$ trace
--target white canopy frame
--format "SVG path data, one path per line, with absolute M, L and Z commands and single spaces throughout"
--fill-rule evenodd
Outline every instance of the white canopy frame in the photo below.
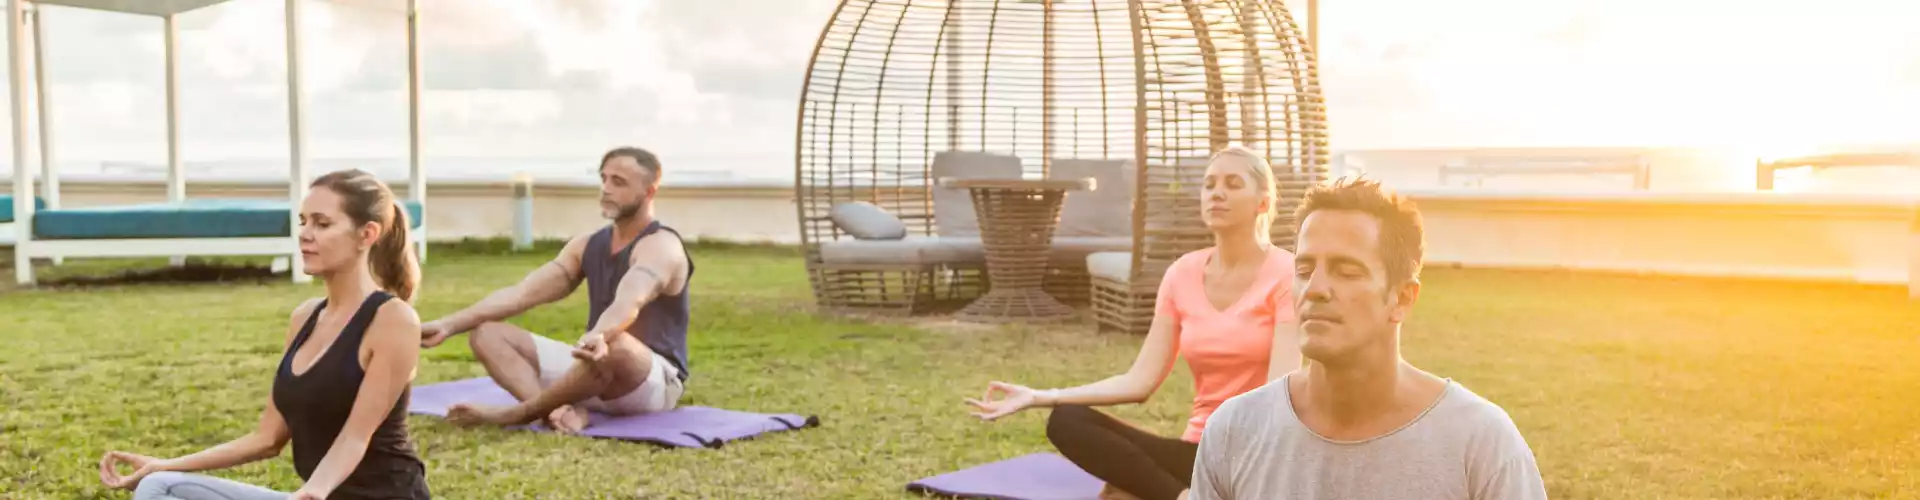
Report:
M 307 193 L 309 179 L 304 110 L 306 97 L 302 91 L 300 18 L 303 0 L 285 0 L 285 9 L 291 173 L 288 186 L 290 235 L 269 237 L 40 240 L 33 239 L 36 189 L 28 167 L 26 54 L 29 32 L 33 39 L 34 82 L 31 88 L 37 93 L 42 199 L 50 210 L 60 207 L 58 174 L 54 167 L 41 16 L 44 5 L 57 5 L 162 17 L 164 23 L 168 160 L 167 195 L 170 203 L 186 201 L 185 178 L 181 152 L 177 98 L 178 76 L 177 15 L 228 0 L 5 0 L 9 27 L 8 53 L 13 155 L 13 233 L 15 279 L 22 285 L 34 285 L 33 258 L 110 257 L 238 255 L 267 255 L 287 258 L 295 284 L 312 281 L 304 272 L 297 241 L 299 204 Z M 408 55 L 409 172 L 407 198 L 425 208 L 426 187 L 421 144 L 421 48 L 419 42 L 420 0 L 405 0 Z M 409 233 L 420 259 L 426 259 L 426 225 Z

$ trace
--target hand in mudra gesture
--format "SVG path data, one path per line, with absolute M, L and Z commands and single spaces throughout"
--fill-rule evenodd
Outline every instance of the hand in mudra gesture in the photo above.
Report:
M 603 335 L 596 332 L 586 334 L 580 339 L 572 353 L 574 357 L 580 360 L 590 362 L 597 362 L 605 358 L 608 353 L 609 347 Z
M 102 459 L 99 465 L 99 472 L 102 483 L 111 488 L 131 490 L 138 486 L 141 480 L 153 473 L 164 470 L 164 460 L 137 454 L 117 451 L 110 451 Z M 131 474 L 123 475 L 119 473 L 118 464 L 123 463 L 135 470 Z
M 428 348 L 437 347 L 454 334 L 459 333 L 455 327 L 449 324 L 444 320 L 436 320 L 421 324 L 421 348 Z
M 968 399 L 968 403 L 978 410 L 972 414 L 988 422 L 1035 405 L 1040 399 L 1039 392 L 1031 388 L 1016 384 L 995 381 L 991 383 L 982 399 Z M 1003 394 L 1003 398 L 997 400 L 993 398 L 996 392 Z

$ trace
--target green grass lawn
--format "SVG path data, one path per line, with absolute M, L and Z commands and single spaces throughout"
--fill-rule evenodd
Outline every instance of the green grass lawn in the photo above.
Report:
M 1920 308 L 1898 288 L 1650 278 L 1585 274 L 1433 269 L 1403 344 L 1408 359 L 1506 406 L 1533 447 L 1554 498 L 1834 498 L 1920 497 Z M 912 498 L 902 487 L 912 479 L 1046 449 L 1042 410 L 979 423 L 962 404 L 996 378 L 1045 388 L 1087 382 L 1125 370 L 1139 338 L 1075 327 L 994 329 L 933 321 L 859 322 L 815 317 L 801 261 L 791 249 L 697 246 L 696 330 L 691 337 L 694 376 L 684 404 L 818 415 L 823 427 L 733 443 L 719 450 L 681 449 L 511 431 L 457 429 L 429 416 L 409 419 L 439 498 L 712 498 Z M 277 280 L 260 283 L 0 290 L 0 498 L 126 498 L 100 486 L 94 469 L 103 451 L 119 449 L 161 456 L 190 453 L 242 434 L 252 426 L 267 395 L 290 308 L 322 290 Z M 522 255 L 473 244 L 434 249 L 418 308 L 427 319 L 444 314 L 520 277 L 550 255 L 553 247 Z M 1114 409 L 1115 413 L 1171 436 L 1181 428 L 1192 387 L 1183 366 L 1148 404 Z M 585 298 L 580 295 L 513 320 L 523 327 L 571 339 L 585 326 Z M 461 341 L 424 354 L 418 384 L 483 375 Z M 299 487 L 288 455 L 216 474 L 286 490 Z

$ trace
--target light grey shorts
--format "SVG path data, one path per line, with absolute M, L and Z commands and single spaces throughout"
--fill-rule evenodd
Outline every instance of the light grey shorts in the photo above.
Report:
M 652 352 L 653 357 L 651 370 L 642 384 L 627 394 L 610 401 L 595 397 L 575 403 L 582 409 L 613 415 L 624 416 L 671 410 L 676 407 L 683 392 L 683 386 L 677 369 L 667 358 Z M 533 339 L 537 353 L 541 385 L 543 390 L 559 382 L 578 360 L 572 354 L 575 346 L 560 341 L 534 334 Z

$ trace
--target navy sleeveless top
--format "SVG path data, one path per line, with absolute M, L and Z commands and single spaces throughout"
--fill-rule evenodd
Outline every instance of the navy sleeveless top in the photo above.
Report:
M 642 308 L 626 331 L 653 351 L 668 359 L 679 371 L 679 378 L 683 383 L 690 375 L 686 340 L 690 314 L 690 290 L 694 264 L 688 256 L 688 276 L 682 290 L 675 294 L 658 296 Z M 640 240 L 663 230 L 672 233 L 677 240 L 681 239 L 677 231 L 653 221 L 632 240 L 625 243 L 617 253 L 613 251 L 613 226 L 609 225 L 590 237 L 583 258 L 583 272 L 589 292 L 588 328 L 596 324 L 601 316 L 613 303 L 619 283 L 628 271 L 632 249 Z
M 372 294 L 363 302 L 335 341 L 320 354 L 305 373 L 294 375 L 293 356 L 310 337 L 319 317 L 328 305 L 324 300 L 317 306 L 283 357 L 274 380 L 272 399 L 289 429 L 296 471 L 301 478 L 310 479 L 346 423 L 365 375 L 357 356 L 366 330 L 380 307 L 394 296 L 381 290 Z M 410 389 L 403 389 L 392 409 L 372 434 L 368 448 L 360 462 L 328 498 L 346 500 L 372 499 L 421 500 L 430 498 L 423 462 L 418 458 L 408 435 L 405 412 L 410 399 Z

